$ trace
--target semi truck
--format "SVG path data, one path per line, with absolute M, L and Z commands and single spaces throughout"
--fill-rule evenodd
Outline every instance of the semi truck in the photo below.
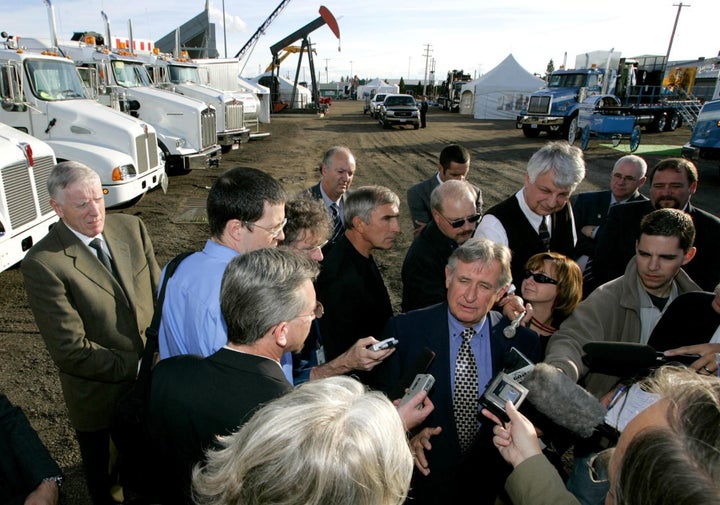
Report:
M 129 206 L 140 199 L 147 191 L 159 186 L 166 190 L 168 182 L 163 161 L 158 148 L 155 130 L 149 123 L 104 106 L 87 96 L 81 80 L 73 62 L 50 51 L 36 52 L 27 50 L 20 46 L 17 38 L 2 31 L 0 43 L 0 121 L 47 143 L 52 149 L 58 161 L 73 160 L 86 164 L 99 174 L 107 207 Z
M 51 205 L 46 183 L 49 175 L 56 161 L 55 156 L 49 145 L 31 136 L 4 124 L 0 124 L 0 273 L 20 262 L 31 247 L 46 235 L 58 218 Z
M 250 136 L 250 130 L 245 123 L 256 125 L 259 112 L 257 100 L 253 94 L 251 98 L 238 92 L 220 90 L 201 83 L 198 66 L 184 54 L 177 58 L 167 54 L 162 54 L 156 51 L 138 55 L 145 61 L 154 86 L 205 102 L 209 106 L 215 107 L 216 116 L 217 141 L 224 153 L 239 148 L 240 144 L 248 142 Z M 247 104 L 247 114 L 245 108 Z
M 673 131 L 681 125 L 685 116 L 689 117 L 699 109 L 699 102 L 679 86 L 663 86 L 663 77 L 665 66 L 665 58 L 661 56 L 647 56 L 632 58 L 620 58 L 619 53 L 607 53 L 605 65 L 601 67 L 599 62 L 591 63 L 587 57 L 584 64 L 577 65 L 575 69 L 560 68 L 549 75 L 547 86 L 531 95 L 526 108 L 517 116 L 516 125 L 529 138 L 537 137 L 543 131 L 552 136 L 564 138 L 572 143 L 578 132 L 578 114 L 582 103 L 589 96 L 605 94 L 615 95 L 623 106 L 632 108 L 632 113 L 638 117 L 638 124 L 648 131 Z
M 459 112 L 460 106 L 460 96 L 462 85 L 471 80 L 470 74 L 466 74 L 461 70 L 453 70 L 448 72 L 446 80 L 441 84 L 439 94 L 437 98 L 438 105 L 444 110 L 455 112 Z
M 124 48 L 110 49 L 104 45 L 104 38 L 77 32 L 71 41 L 58 42 L 59 50 L 76 63 L 86 88 L 99 103 L 145 121 L 155 128 L 158 144 L 165 159 L 165 167 L 168 173 L 183 173 L 196 169 L 205 169 L 219 165 L 221 154 L 217 142 L 216 111 L 205 102 L 153 87 L 143 61 Z M 41 39 L 30 39 L 23 43 L 42 49 L 48 49 L 48 42 Z
M 689 159 L 697 159 L 720 160 L 720 99 L 705 102 L 699 114 L 689 142 L 684 145 L 682 149 L 682 156 Z

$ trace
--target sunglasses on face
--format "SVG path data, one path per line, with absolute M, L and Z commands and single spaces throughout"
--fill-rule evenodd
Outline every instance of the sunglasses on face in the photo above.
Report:
M 448 223 L 453 228 L 459 228 L 463 226 L 467 222 L 473 224 L 480 220 L 480 218 L 483 216 L 479 213 L 466 217 L 453 220 L 448 219 L 444 216 L 442 216 Z
M 534 273 L 529 270 L 526 270 L 524 276 L 525 279 L 532 277 L 535 282 L 541 284 L 550 284 L 557 285 L 558 281 L 542 273 Z

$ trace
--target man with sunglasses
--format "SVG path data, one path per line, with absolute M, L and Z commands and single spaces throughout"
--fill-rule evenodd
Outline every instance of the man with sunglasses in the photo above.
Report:
M 569 257 L 574 257 L 576 238 L 573 214 L 569 199 L 573 191 L 585 176 L 585 164 L 582 151 L 563 142 L 548 142 L 531 157 L 527 165 L 524 187 L 510 197 L 489 209 L 476 229 L 474 236 L 486 238 L 509 247 L 512 252 L 512 282 L 520 291 L 525 265 L 528 259 L 535 254 L 548 251 L 558 252 Z
M 431 195 L 432 220 L 413 241 L 403 261 L 402 270 L 403 291 L 402 296 L 402 311 L 406 312 L 445 301 L 447 290 L 445 284 L 445 267 L 450 254 L 460 245 L 464 243 L 471 237 L 477 223 L 481 217 L 482 197 L 471 184 L 463 180 L 450 180 L 435 188 Z
M 198 251 L 184 259 L 167 283 L 159 333 L 160 358 L 189 354 L 209 356 L 227 343 L 227 327 L 220 310 L 220 287 L 223 274 L 228 263 L 238 255 L 262 248 L 275 248 L 284 237 L 286 194 L 278 181 L 268 174 L 253 168 L 238 167 L 229 170 L 219 176 L 210 189 L 207 199 L 207 214 L 211 235 L 202 251 Z M 285 372 L 291 381 L 292 376 L 291 365 Z
M 585 298 L 598 285 L 595 281 L 592 264 L 594 263 L 596 240 L 600 227 L 606 222 L 609 210 L 616 205 L 638 201 L 645 201 L 649 199 L 638 191 L 644 184 L 646 180 L 647 163 L 644 159 L 636 155 L 627 155 L 618 159 L 613 168 L 610 178 L 610 190 L 578 193 L 572 202 L 576 231 L 578 237 L 575 259 L 584 271 L 583 294 Z

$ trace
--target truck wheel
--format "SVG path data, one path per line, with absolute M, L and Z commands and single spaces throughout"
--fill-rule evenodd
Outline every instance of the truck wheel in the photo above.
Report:
M 575 115 L 570 121 L 567 127 L 567 129 L 564 133 L 564 137 L 567 139 L 568 143 L 572 145 L 575 139 L 577 133 L 578 127 L 578 119 Z
M 420 124 L 418 123 L 414 123 L 413 126 L 414 129 L 416 130 L 420 128 Z
M 534 129 L 529 125 L 523 125 L 522 128 L 523 133 L 526 138 L 536 138 L 540 135 L 540 130 L 536 128 Z
M 632 130 L 630 136 L 630 143 L 629 147 L 631 152 L 635 152 L 640 144 L 640 136 L 641 138 L 640 126 L 635 125 Z
M 665 129 L 667 122 L 666 114 L 662 113 L 653 121 L 650 126 L 650 131 L 655 132 L 660 132 Z
M 675 131 L 678 127 L 680 122 L 680 118 L 677 114 L 673 113 L 670 117 L 665 126 L 665 131 Z

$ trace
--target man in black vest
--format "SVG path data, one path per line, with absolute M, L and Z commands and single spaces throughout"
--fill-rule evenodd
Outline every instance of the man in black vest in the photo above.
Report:
M 514 285 L 519 289 L 527 260 L 534 254 L 549 250 L 573 257 L 576 241 L 576 235 L 572 210 L 569 199 L 573 191 L 585 176 L 585 164 L 582 151 L 562 141 L 548 143 L 533 155 L 528 163 L 524 187 L 512 196 L 489 209 L 476 229 L 474 236 L 486 238 L 508 246 L 512 252 L 511 271 Z

